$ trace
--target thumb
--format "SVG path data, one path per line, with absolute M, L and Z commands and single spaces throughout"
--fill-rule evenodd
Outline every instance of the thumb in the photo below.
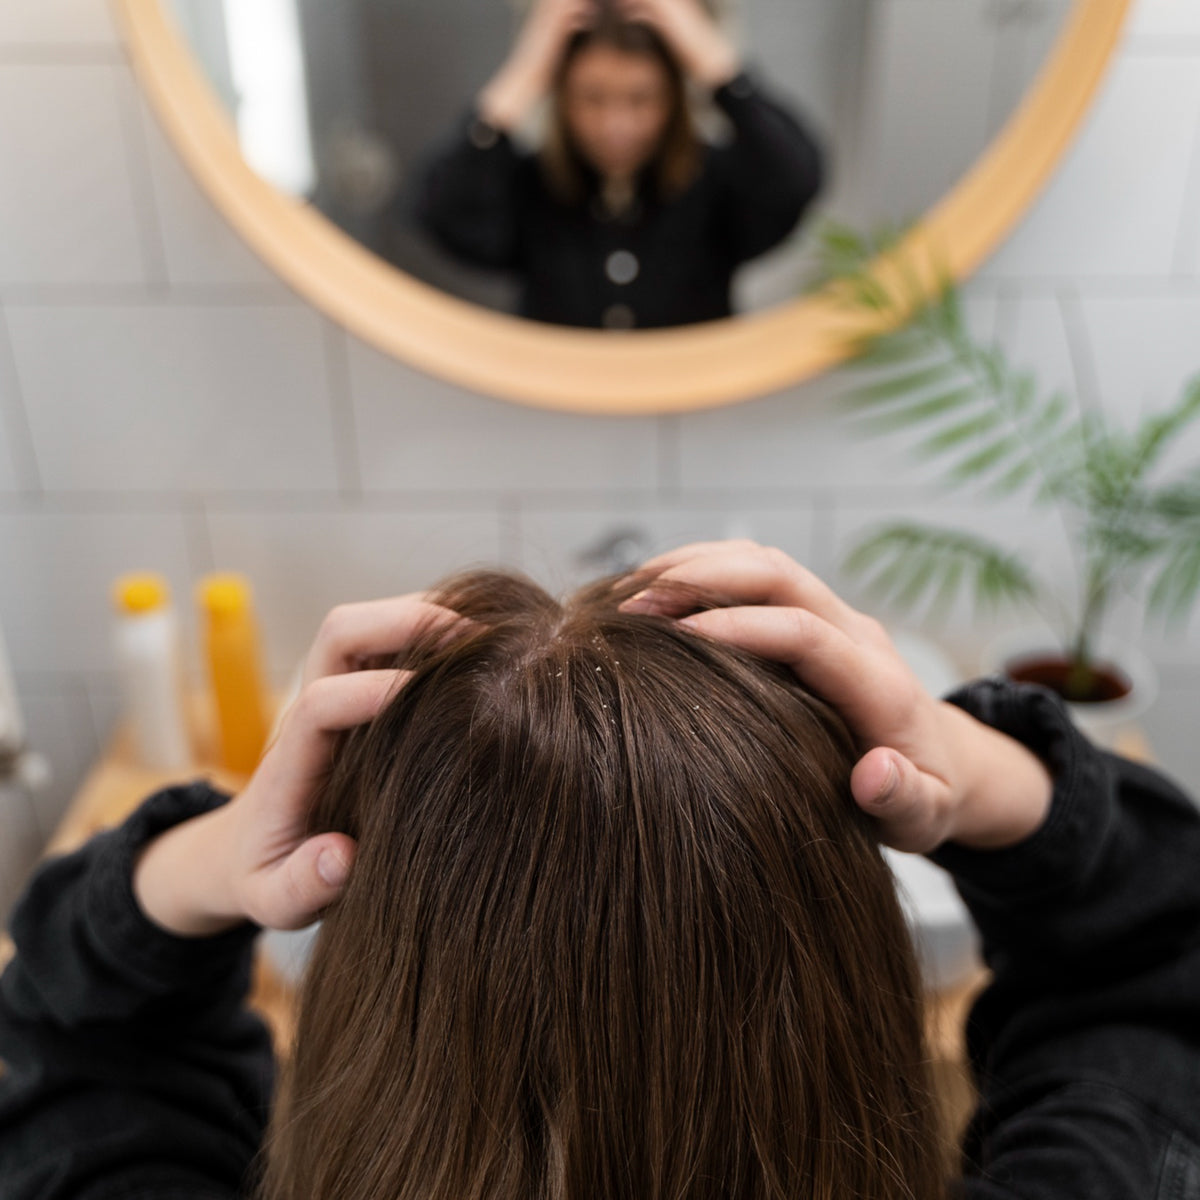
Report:
M 268 927 L 279 929 L 301 929 L 316 920 L 324 908 L 336 900 L 341 893 L 354 861 L 357 847 L 355 841 L 346 835 L 333 833 L 310 838 L 300 845 L 277 869 L 273 898 L 265 904 L 267 919 L 260 922 Z
M 926 853 L 944 841 L 948 792 L 946 784 L 935 776 L 923 772 L 901 753 L 886 747 L 876 747 L 859 760 L 851 774 L 851 792 L 860 808 L 878 821 L 880 841 L 896 849 L 916 853 Z

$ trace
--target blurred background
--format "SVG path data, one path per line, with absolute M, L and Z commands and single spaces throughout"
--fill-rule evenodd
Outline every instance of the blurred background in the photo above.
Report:
M 176 159 L 133 79 L 104 0 L 5 0 L 0 7 L 0 615 L 32 744 L 49 759 L 54 780 L 33 805 L 13 797 L 0 812 L 0 870 L 10 889 L 22 878 L 121 714 L 112 658 L 110 584 L 120 572 L 144 567 L 166 574 L 194 648 L 193 583 L 214 568 L 244 571 L 253 583 L 274 681 L 283 684 L 331 604 L 420 588 L 466 564 L 497 563 L 522 569 L 555 590 L 690 539 L 743 536 L 778 545 L 863 603 L 838 568 L 850 538 L 880 516 L 947 517 L 928 476 L 892 443 L 851 437 L 838 411 L 844 372 L 751 402 L 674 417 L 598 418 L 539 411 L 468 393 L 384 357 L 348 336 L 276 280 L 228 229 Z M 1200 368 L 1200 5 L 1193 0 L 1136 0 L 1120 48 L 1080 135 L 1029 216 L 965 289 L 972 321 L 1045 382 L 1131 423 L 1146 409 L 1166 405 Z M 1143 725 L 1160 764 L 1200 793 L 1200 630 L 1156 632 L 1131 602 L 1118 612 L 1113 631 L 1140 641 L 1160 670 L 1160 696 Z M 973 507 L 955 501 L 957 523 L 1004 536 L 1052 573 L 1065 559 L 1057 529 L 1019 503 Z M 969 674 L 984 640 L 1005 628 L 960 611 L 931 631 Z M 1176 461 L 1200 461 L 1200 439 L 1175 448 Z M 921 71 L 918 41 L 895 70 Z M 899 7 L 959 0 L 889 0 Z

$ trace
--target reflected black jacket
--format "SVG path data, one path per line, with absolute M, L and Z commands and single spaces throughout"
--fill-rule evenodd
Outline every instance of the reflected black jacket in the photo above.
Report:
M 486 128 L 470 113 L 462 122 L 452 143 L 426 167 L 416 205 L 417 220 L 445 249 L 468 263 L 513 271 L 522 282 L 521 314 L 535 320 L 583 327 L 646 328 L 686 324 L 725 317 L 731 314 L 730 285 L 737 266 L 769 250 L 789 234 L 822 185 L 822 155 L 815 141 L 794 116 L 765 96 L 749 74 L 742 73 L 713 94 L 734 128 L 730 145 L 704 145 L 699 177 L 679 198 L 660 202 L 644 172 L 636 202 L 625 217 L 607 218 L 596 201 L 597 180 L 591 176 L 592 198 L 579 205 L 562 204 L 548 189 L 536 157 L 519 152 L 506 135 Z
M 1193 1200 L 1200 1196 L 1200 818 L 1189 799 L 1159 773 L 1099 751 L 1071 726 L 1060 703 L 1041 688 L 984 680 L 953 693 L 951 701 L 1026 743 L 1050 765 L 1056 780 L 1049 818 L 1035 835 L 1010 850 L 973 851 L 948 843 L 931 857 L 952 871 L 980 929 L 994 980 L 971 1010 L 967 1039 L 982 1098 L 966 1140 L 956 1196 L 971 1200 Z M 244 1006 L 257 927 L 249 923 L 211 939 L 180 939 L 155 926 L 139 910 L 130 885 L 134 851 L 153 834 L 227 800 L 202 783 L 154 794 L 122 825 L 39 867 L 14 910 L 11 927 L 18 951 L 0 983 L 0 1194 L 6 1200 L 230 1200 L 247 1194 L 248 1171 L 269 1115 L 275 1066 L 267 1030 Z

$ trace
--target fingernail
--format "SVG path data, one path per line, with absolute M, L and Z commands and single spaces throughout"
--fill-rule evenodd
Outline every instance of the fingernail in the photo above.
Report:
M 638 611 L 648 609 L 652 606 L 648 598 L 650 594 L 650 589 L 648 588 L 637 593 L 623 602 L 619 606 L 620 610 L 625 611 Z
M 321 878 L 328 886 L 339 887 L 344 883 L 348 875 L 348 865 L 341 856 L 331 849 L 327 849 L 322 851 L 317 860 L 317 871 Z
M 876 802 L 885 802 L 894 794 L 899 784 L 900 778 L 895 759 L 889 759 L 889 768 L 883 784 L 876 797 Z

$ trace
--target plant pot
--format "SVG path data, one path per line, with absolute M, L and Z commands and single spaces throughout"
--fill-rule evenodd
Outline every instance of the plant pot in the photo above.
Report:
M 1112 698 L 1085 702 L 1067 701 L 1067 707 L 1075 724 L 1103 748 L 1113 749 L 1122 738 L 1136 729 L 1157 698 L 1158 678 L 1153 664 L 1136 646 L 1116 639 L 1103 638 L 1098 641 L 1094 655 L 1095 665 L 1111 684 Z M 1062 648 L 1044 631 L 1020 631 L 996 640 L 986 648 L 981 664 L 984 673 L 997 674 L 1022 682 L 1038 682 L 1058 692 L 1055 682 L 1065 676 L 1066 660 Z

